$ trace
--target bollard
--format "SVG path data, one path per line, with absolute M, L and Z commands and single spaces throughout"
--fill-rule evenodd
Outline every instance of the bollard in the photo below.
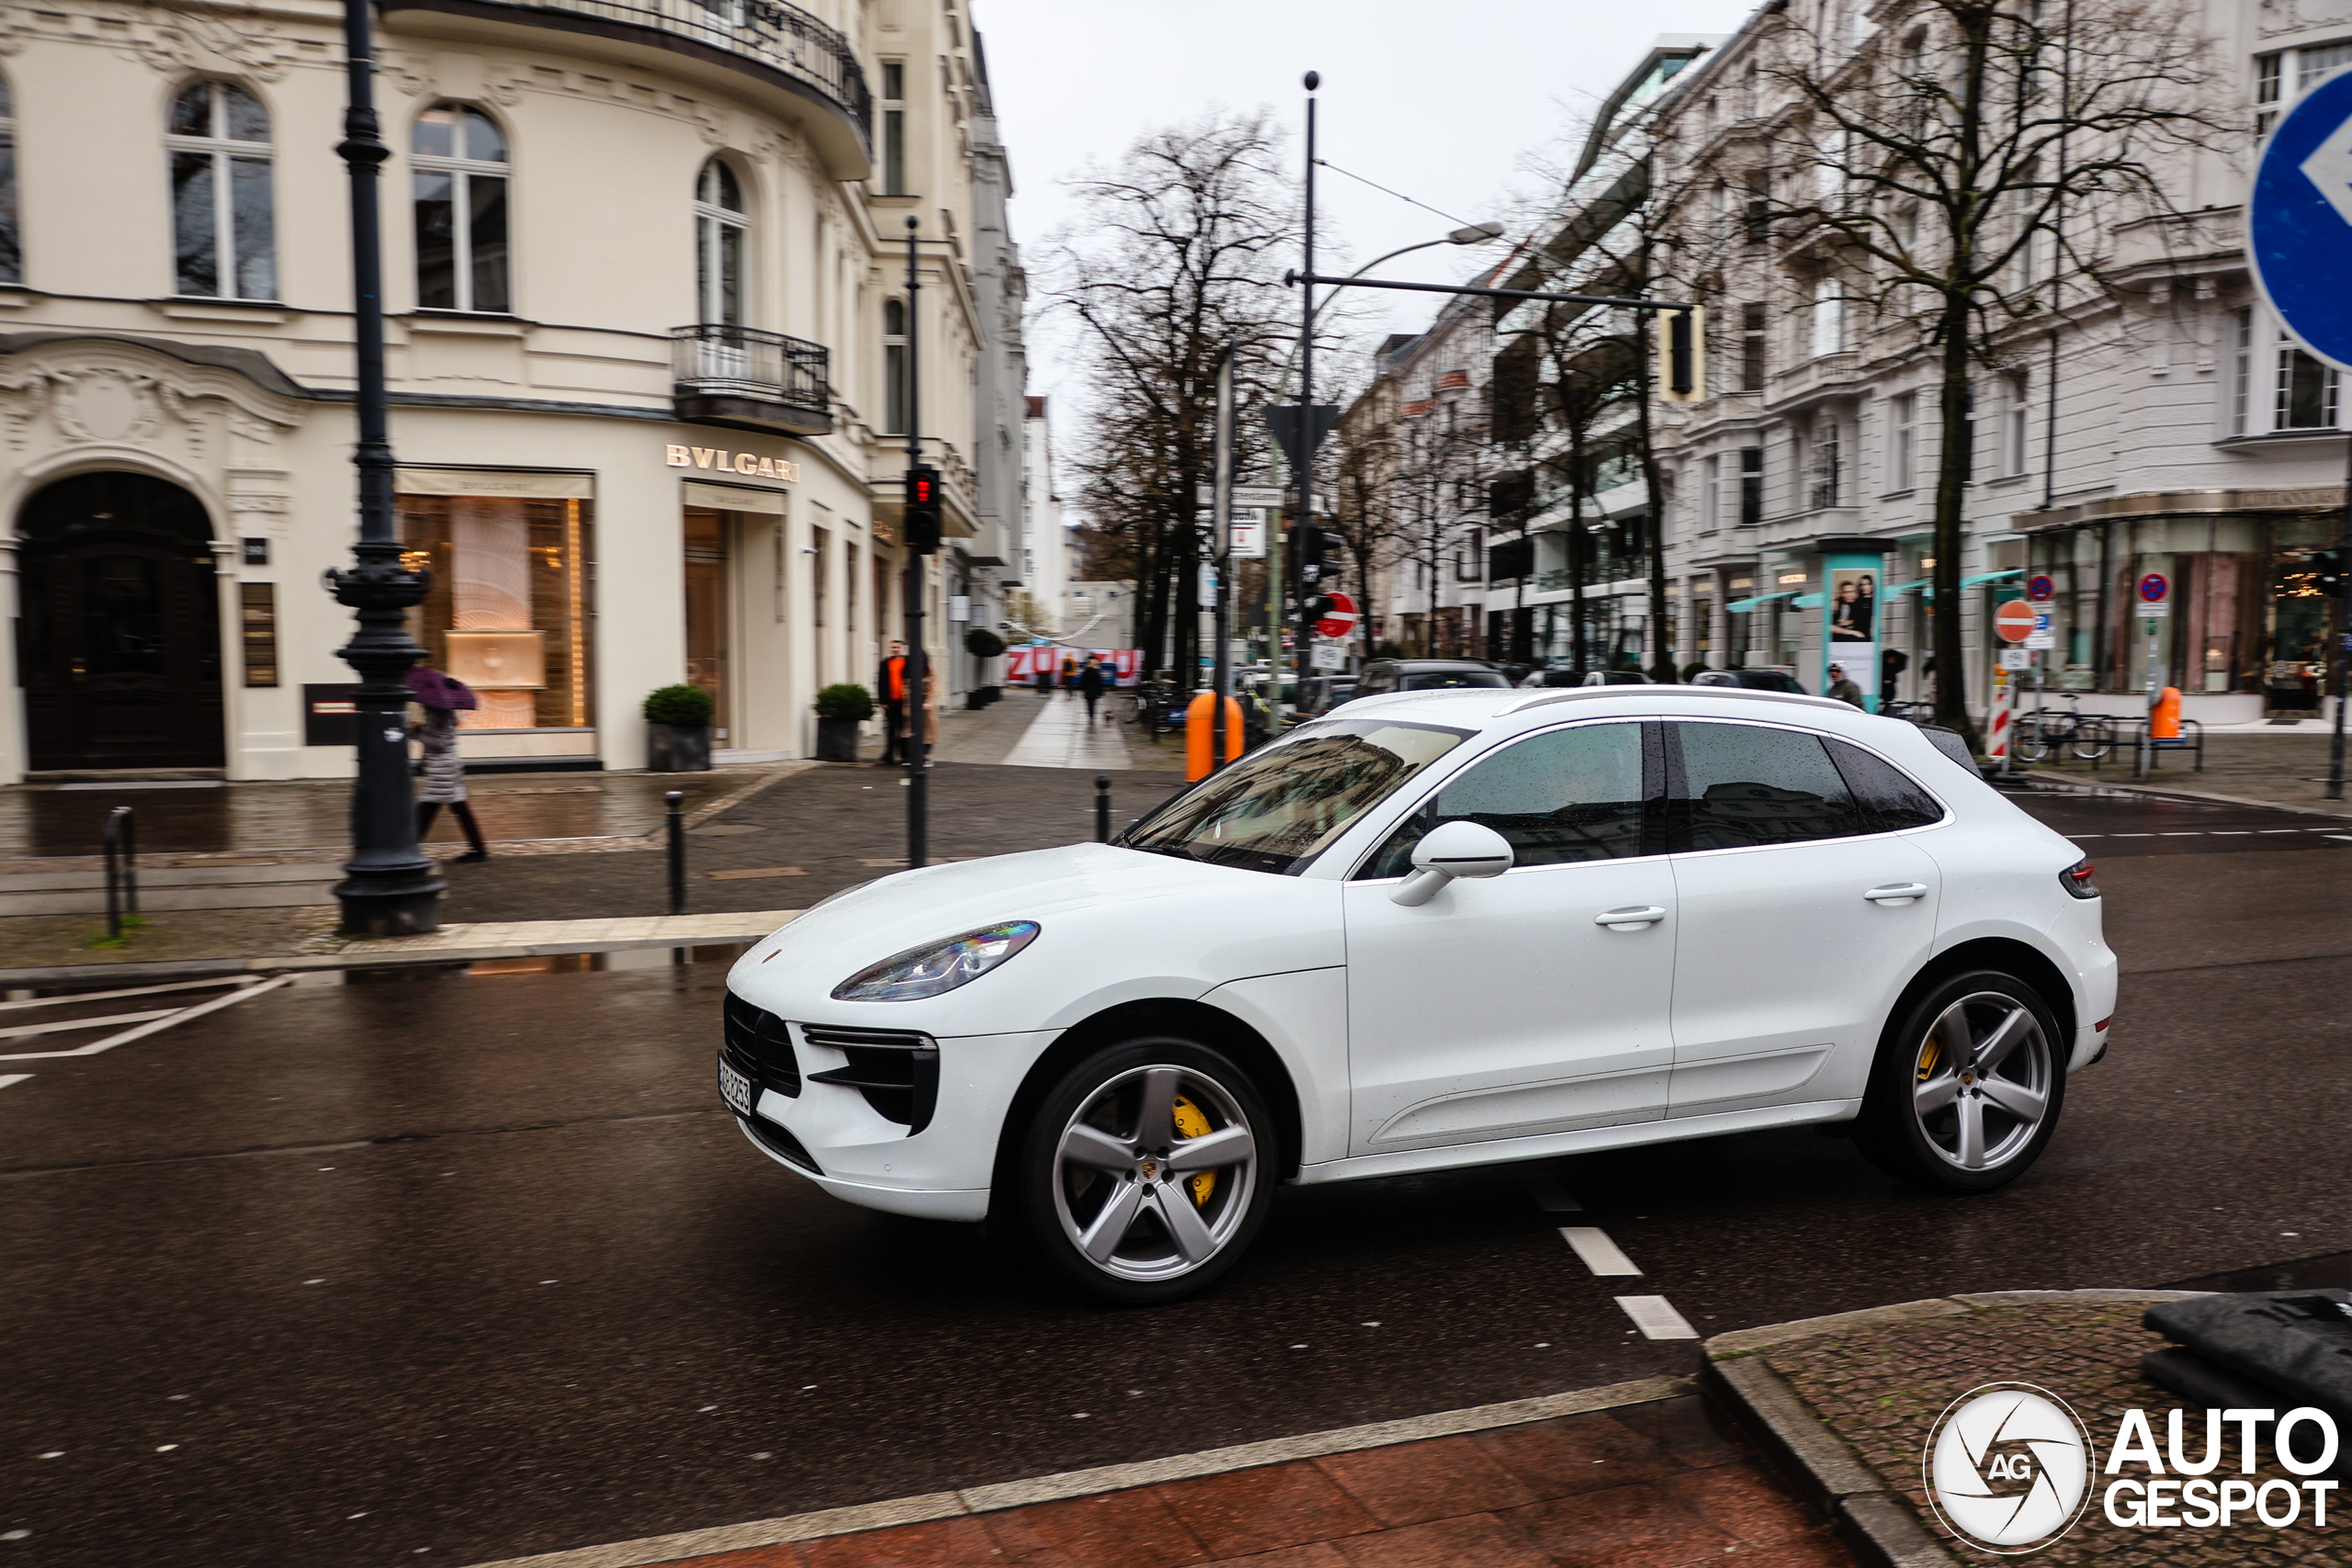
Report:
M 1193 695 L 1186 710 L 1186 778 L 1193 783 L 1209 775 L 1222 764 L 1214 760 L 1213 730 L 1216 717 L 1216 698 L 1205 689 Z M 1243 717 L 1238 703 L 1229 695 L 1225 700 L 1227 714 L 1225 761 L 1231 761 L 1243 754 Z
M 130 806 L 116 807 L 114 815 L 120 819 L 122 829 L 122 875 L 124 890 L 124 912 L 127 917 L 137 918 L 140 914 L 137 865 L 137 845 L 134 810 Z
M 664 794 L 667 811 L 667 840 L 669 883 L 669 914 L 679 915 L 685 913 L 686 894 L 684 826 L 683 807 L 684 795 L 682 791 L 671 791 Z
M 1107 844 L 1111 838 L 1111 781 L 1107 774 L 1098 774 L 1094 780 L 1095 791 L 1094 811 L 1095 820 L 1095 841 Z
M 121 936 L 121 919 L 119 866 L 121 817 L 126 808 L 118 807 L 108 816 L 102 831 L 102 848 L 107 935 L 110 941 Z

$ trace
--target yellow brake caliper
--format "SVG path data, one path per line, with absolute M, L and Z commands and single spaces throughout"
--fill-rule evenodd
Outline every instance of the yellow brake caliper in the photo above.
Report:
M 1205 1135 L 1213 1130 L 1205 1115 L 1189 1100 L 1178 1096 L 1173 1104 L 1174 1129 L 1182 1139 L 1189 1140 Z M 1216 1183 L 1216 1172 L 1205 1170 L 1195 1174 L 1189 1182 L 1196 1207 L 1204 1206 L 1213 1193 Z
M 1923 1043 L 1917 1071 L 1917 1081 L 1925 1083 L 1931 1077 L 1940 1060 L 1940 1044 L 1932 1034 Z

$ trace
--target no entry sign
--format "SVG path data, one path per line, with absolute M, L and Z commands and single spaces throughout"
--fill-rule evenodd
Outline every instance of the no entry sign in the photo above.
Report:
M 1315 630 L 1324 637 L 1336 639 L 1344 638 L 1352 633 L 1359 618 L 1358 608 L 1350 595 L 1333 591 L 1327 595 L 1331 604 L 1316 625 Z
M 1995 630 L 2002 640 L 2012 643 L 2021 643 L 2036 630 L 2039 614 L 2029 601 L 2018 600 L 2002 604 L 1995 612 Z

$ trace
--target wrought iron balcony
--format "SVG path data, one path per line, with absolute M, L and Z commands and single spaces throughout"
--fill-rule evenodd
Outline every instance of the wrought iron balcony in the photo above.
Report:
M 871 92 L 848 39 L 813 15 L 781 0 L 383 0 L 383 11 L 420 10 L 548 27 L 706 57 L 769 80 L 795 96 L 832 110 L 855 134 L 859 155 L 870 161 L 873 140 Z
M 811 435 L 831 432 L 829 350 L 821 345 L 771 332 L 719 323 L 699 323 L 673 329 L 675 414 L 681 420 L 772 434 Z

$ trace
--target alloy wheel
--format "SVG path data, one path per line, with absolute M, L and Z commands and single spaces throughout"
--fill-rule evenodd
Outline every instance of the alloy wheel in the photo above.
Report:
M 1949 1166 L 1973 1173 L 1997 1168 L 2029 1147 L 2049 1112 L 2056 1066 L 2050 1042 L 2034 1012 L 2016 998 L 1997 991 L 1982 991 L 1952 1001 L 1926 1031 L 1915 1060 L 1911 1106 L 1927 1146 Z
M 1139 1282 L 1171 1280 L 1200 1269 L 1225 1249 L 1248 1217 L 1258 1177 L 1258 1141 L 1238 1100 L 1223 1085 L 1193 1069 L 1155 1063 L 1116 1074 L 1090 1093 L 1059 1134 L 1054 1159 L 1053 1198 L 1065 1237 L 1095 1268 L 1117 1279 Z

